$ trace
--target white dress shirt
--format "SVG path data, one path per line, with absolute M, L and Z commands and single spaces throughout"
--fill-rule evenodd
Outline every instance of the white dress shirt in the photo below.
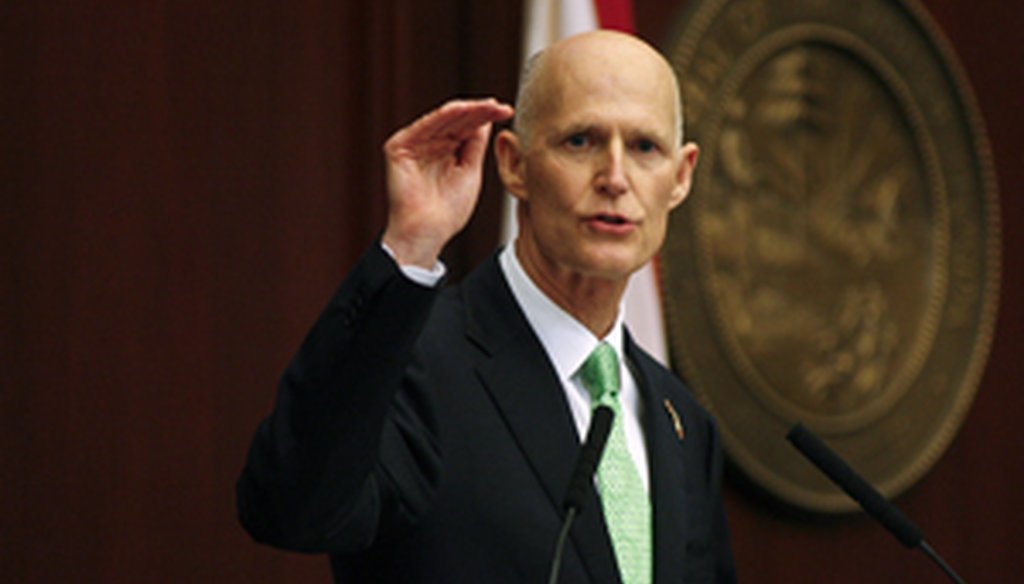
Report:
M 623 311 L 621 307 L 615 323 L 605 339 L 599 339 L 582 324 L 552 301 L 536 286 L 523 269 L 514 252 L 514 246 L 510 245 L 500 253 L 499 264 L 517 302 L 544 348 L 556 371 L 561 382 L 576 425 L 577 434 L 581 442 L 586 434 L 590 421 L 592 409 L 590 395 L 580 379 L 579 370 L 589 355 L 602 341 L 607 342 L 615 349 L 619 365 L 621 386 L 619 396 L 627 446 L 645 489 L 649 490 L 649 478 L 646 446 L 641 424 L 642 402 L 636 382 L 624 360 L 623 333 Z

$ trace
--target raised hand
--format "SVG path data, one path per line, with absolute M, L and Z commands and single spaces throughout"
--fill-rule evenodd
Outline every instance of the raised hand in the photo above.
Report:
M 389 214 L 383 242 L 391 248 L 400 263 L 425 267 L 433 266 L 445 244 L 467 224 L 475 207 L 481 187 L 483 163 L 493 122 L 509 119 L 513 114 L 513 107 L 493 99 L 452 101 L 429 113 L 392 135 L 383 147 L 386 159 Z

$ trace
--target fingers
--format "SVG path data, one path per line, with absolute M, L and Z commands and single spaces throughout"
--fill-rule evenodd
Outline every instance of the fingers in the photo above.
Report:
M 453 136 L 468 137 L 483 125 L 510 119 L 513 114 L 513 108 L 506 104 L 502 104 L 493 99 L 482 100 L 449 102 L 434 112 L 428 128 L 435 132 L 434 136 Z
M 458 100 L 449 102 L 422 117 L 397 133 L 388 141 L 386 148 L 407 148 L 428 147 L 432 144 L 451 142 L 460 143 L 473 137 L 481 127 L 495 122 L 511 119 L 514 109 L 492 98 L 480 100 Z
M 465 141 L 459 156 L 460 160 L 459 162 L 469 167 L 482 167 L 484 158 L 486 154 L 488 142 L 492 127 L 490 122 L 486 124 L 477 127 L 473 136 Z

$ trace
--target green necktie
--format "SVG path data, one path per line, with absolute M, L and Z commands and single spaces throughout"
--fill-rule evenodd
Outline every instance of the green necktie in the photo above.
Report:
M 623 581 L 627 584 L 649 584 L 652 580 L 652 527 L 650 502 L 635 465 L 628 451 L 618 395 L 620 387 L 618 360 L 614 349 L 604 341 L 590 355 L 580 369 L 581 380 L 591 395 L 592 406 L 607 405 L 615 414 L 612 430 L 597 471 L 598 485 L 603 508 Z

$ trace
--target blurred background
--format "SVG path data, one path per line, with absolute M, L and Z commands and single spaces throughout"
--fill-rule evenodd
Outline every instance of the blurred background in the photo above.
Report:
M 342 276 L 384 225 L 381 144 L 392 131 L 454 95 L 492 95 L 512 101 L 520 58 L 522 11 L 521 3 L 462 0 L 347 2 L 184 2 L 7 2 L 0 6 L 0 496 L 0 582 L 328 582 L 327 561 L 254 545 L 235 521 L 233 489 L 252 431 L 271 407 L 278 375 Z M 1024 254 L 1024 117 L 1020 113 L 1024 88 L 1024 5 L 1018 0 L 924 0 L 962 60 L 987 123 L 1001 195 L 1004 264 L 999 316 L 991 356 L 973 407 L 947 454 L 897 502 L 968 582 L 1012 582 L 1024 571 L 1024 470 L 1020 426 L 1024 424 L 1022 282 L 1019 268 Z M 821 519 L 789 513 L 730 478 L 725 491 L 742 582 L 944 582 L 943 576 L 921 554 L 909 552 L 862 514 Z M 457 276 L 487 256 L 497 242 L 502 199 L 492 166 L 474 222 L 447 250 L 446 261 Z M 639 35 L 662 45 L 686 6 L 686 0 L 634 0 Z

